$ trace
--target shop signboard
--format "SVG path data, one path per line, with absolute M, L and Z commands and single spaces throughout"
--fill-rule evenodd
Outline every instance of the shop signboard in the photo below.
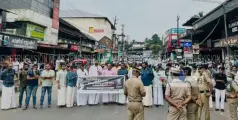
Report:
M 228 25 L 227 30 L 228 36 L 233 36 L 237 34 L 238 32 L 238 19 L 237 18 L 229 21 L 228 20 Z
M 68 48 L 68 44 L 58 44 L 57 46 L 58 48 L 62 48 L 67 49 Z
M 238 45 L 238 36 L 232 36 L 234 37 L 230 37 L 226 39 L 221 39 L 220 42 L 220 47 L 232 46 L 233 45 Z
M 27 27 L 26 34 L 27 36 L 33 38 L 43 41 L 44 39 L 44 34 L 45 28 L 37 25 L 27 23 Z
M 10 35 L 6 34 L 0 34 L 0 41 L 2 41 L 2 45 L 6 47 L 18 48 L 29 49 L 37 49 L 37 42 L 36 40 L 23 37 Z
M 71 46 L 70 50 L 73 51 L 78 51 L 79 47 L 76 45 L 71 45 Z
M 89 33 L 104 33 L 104 29 L 97 29 L 93 27 L 89 27 Z

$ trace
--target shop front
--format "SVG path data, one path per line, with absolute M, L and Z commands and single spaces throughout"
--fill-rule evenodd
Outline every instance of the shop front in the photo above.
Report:
M 236 36 L 229 37 L 226 39 L 222 39 L 220 40 L 218 45 L 216 46 L 219 47 L 223 48 L 223 49 L 226 55 L 227 54 L 231 55 L 230 56 L 230 59 L 237 59 L 238 57 L 238 46 L 237 48 L 238 42 L 238 35 L 234 35 Z M 227 48 L 229 52 L 230 53 L 227 53 Z

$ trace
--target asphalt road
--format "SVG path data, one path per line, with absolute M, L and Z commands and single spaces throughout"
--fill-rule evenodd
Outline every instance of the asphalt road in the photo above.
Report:
M 28 110 L 24 111 L 21 109 L 15 109 L 4 111 L 0 111 L 0 119 L 3 120 L 14 120 L 18 119 L 23 120 L 78 120 L 76 119 L 83 120 L 126 120 L 127 118 L 127 111 L 125 106 L 111 105 L 106 106 L 102 105 L 94 106 L 88 106 L 69 108 L 60 108 L 60 109 L 56 107 L 56 101 L 57 95 L 56 88 L 54 88 L 53 96 L 52 101 L 52 108 L 47 108 L 34 110 L 31 105 Z M 152 108 L 145 108 L 145 120 L 166 120 L 167 113 L 168 109 L 167 107 L 161 108 L 154 107 Z M 226 105 L 226 110 L 224 113 L 211 111 L 211 120 L 224 120 L 229 118 L 228 115 L 227 107 Z M 38 106 L 39 108 L 39 103 L 40 89 L 38 89 Z M 47 100 L 45 97 L 45 101 Z

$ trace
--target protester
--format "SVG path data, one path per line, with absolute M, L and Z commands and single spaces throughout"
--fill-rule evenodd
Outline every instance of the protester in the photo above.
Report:
M 162 78 L 165 78 L 165 73 L 160 70 L 162 68 L 159 66 L 157 66 L 153 72 L 154 76 L 153 83 L 153 99 L 154 97 L 153 102 L 153 104 L 157 106 L 155 107 L 163 107 L 164 103 L 163 94 L 162 83 L 163 85 L 162 80 Z
M 127 70 L 125 65 L 123 62 L 121 65 L 121 68 L 119 69 L 117 74 L 120 75 L 121 75 L 125 76 L 125 80 L 129 79 L 128 78 L 128 70 Z M 126 98 L 124 94 L 123 93 L 119 93 L 116 97 L 116 102 L 121 105 L 125 104 L 126 100 Z
M 99 62 L 95 61 L 95 64 L 91 66 L 90 65 L 89 72 L 89 76 L 98 76 L 102 75 L 102 67 L 98 65 L 98 63 Z M 89 97 L 88 104 L 93 105 L 99 104 L 100 94 L 95 93 L 91 93 L 90 95 L 89 93 Z
M 111 69 L 116 73 L 114 74 L 118 74 L 118 69 L 119 71 L 120 67 L 118 63 L 114 63 L 114 67 Z
M 115 94 L 109 93 L 103 93 L 102 96 L 102 101 L 104 104 L 108 104 L 110 102 L 115 102 L 116 100 L 115 101 L 116 97 L 115 99 Z M 108 64 L 107 69 L 103 70 L 103 71 L 102 75 L 105 76 L 112 76 L 116 75 L 114 71 L 113 72 L 111 64 Z
M 27 78 L 27 96 L 25 102 L 25 108 L 23 110 L 29 109 L 28 108 L 29 104 L 31 96 L 32 96 L 33 106 L 34 109 L 37 109 L 36 104 L 36 96 L 38 85 L 38 81 L 40 74 L 41 73 L 37 70 L 38 66 L 35 64 L 34 66 L 33 64 L 33 69 L 29 71 Z
M 87 105 L 88 101 L 89 94 L 85 93 L 81 93 L 83 88 L 84 87 L 80 87 L 83 85 L 82 81 L 83 83 L 83 79 L 80 77 L 84 77 L 88 76 L 88 72 L 84 67 L 84 65 L 81 65 L 79 69 L 77 70 L 77 74 L 78 78 L 77 83 L 78 88 L 77 93 L 77 104 L 78 106 L 82 106 Z
M 141 75 L 141 79 L 145 87 L 146 92 L 146 96 L 143 98 L 143 102 L 144 106 L 149 107 L 151 107 L 153 103 L 152 96 L 152 80 L 154 79 L 154 75 L 152 69 L 148 68 L 148 67 L 147 63 L 143 63 L 142 66 Z
M 58 71 L 56 75 L 56 79 L 58 87 L 58 101 L 57 105 L 58 107 L 62 107 L 66 106 L 66 88 L 67 90 L 66 85 L 66 76 L 67 72 L 66 68 L 67 68 L 65 64 L 66 63 L 61 63 L 61 70 Z
M 166 95 L 166 100 L 168 101 L 169 105 L 169 110 L 167 118 L 169 120 L 185 120 L 187 119 L 187 115 L 186 104 L 188 104 L 191 99 L 191 90 L 188 84 L 185 82 L 179 79 L 179 75 L 180 71 L 178 68 L 171 68 L 172 79 L 171 82 L 167 83 L 165 95 Z
M 132 77 L 128 80 L 126 82 L 124 88 L 124 95 L 128 97 L 128 101 L 129 101 L 127 105 L 128 113 L 128 119 L 131 120 L 144 120 L 144 107 L 142 101 L 146 94 L 143 84 L 137 77 L 139 73 L 139 70 L 133 70 L 132 75 Z
M 3 84 L 2 87 L 2 93 L 1 108 L 2 110 L 6 110 L 16 108 L 16 100 L 15 91 L 14 80 L 15 72 L 13 68 L 13 65 L 11 63 L 7 63 L 7 69 L 3 70 L 2 75 Z
M 76 90 L 77 79 L 78 77 L 76 71 L 75 73 L 72 66 L 71 66 L 69 71 L 67 72 L 66 79 L 67 92 L 66 103 L 66 107 L 73 107 L 74 103 L 74 98 Z
M 19 75 L 20 86 L 19 91 L 20 92 L 19 95 L 19 106 L 17 107 L 21 108 L 22 107 L 22 103 L 24 92 L 26 93 L 26 97 L 27 95 L 27 81 L 28 69 L 28 65 L 26 64 L 25 63 L 22 70 L 20 70 Z
M 48 97 L 48 108 L 52 107 L 51 106 L 51 97 L 52 91 L 53 81 L 55 77 L 55 73 L 52 69 L 51 71 L 51 67 L 50 64 L 47 64 L 46 67 L 46 69 L 42 71 L 41 77 L 42 81 L 41 80 L 42 87 L 41 91 L 40 106 L 41 110 L 43 107 L 44 99 L 46 91 L 47 91 Z

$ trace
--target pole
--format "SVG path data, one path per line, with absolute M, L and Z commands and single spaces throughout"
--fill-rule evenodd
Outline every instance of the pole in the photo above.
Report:
M 177 19 L 177 43 L 176 48 L 179 44 L 179 22 L 180 16 L 178 14 Z M 177 56 L 176 54 L 176 58 L 177 60 Z
M 225 33 L 225 37 L 227 41 L 228 36 L 227 29 L 227 25 L 226 21 L 227 19 L 226 14 L 225 3 L 223 4 L 224 14 L 224 23 Z M 227 55 L 229 62 L 230 60 L 230 54 L 229 47 L 228 43 L 226 47 L 227 51 Z
M 124 29 L 125 25 L 123 23 L 122 26 L 122 31 L 121 35 L 122 39 L 122 54 L 123 52 L 122 57 L 122 61 L 124 64 L 124 56 L 125 58 L 124 54 L 124 50 L 125 46 L 124 48 L 125 45 L 124 40 L 125 42 L 124 37 L 125 39 Z

